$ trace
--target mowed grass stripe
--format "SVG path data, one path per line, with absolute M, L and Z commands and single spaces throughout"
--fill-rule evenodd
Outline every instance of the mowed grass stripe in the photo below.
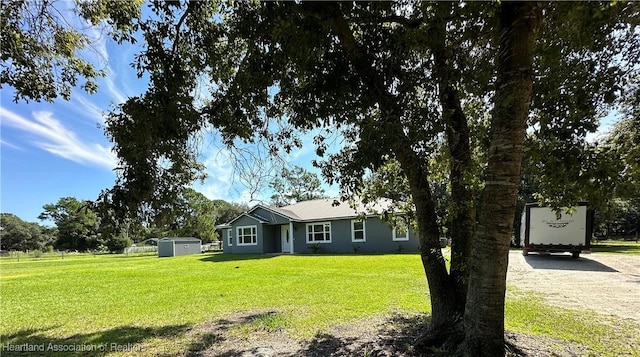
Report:
M 146 354 L 182 354 L 195 344 L 187 331 L 201 324 L 239 313 L 250 312 L 262 317 L 248 325 L 239 326 L 239 331 L 248 334 L 255 328 L 266 330 L 283 328 L 289 335 L 299 338 L 309 338 L 319 332 L 329 332 L 332 326 L 375 315 L 385 315 L 397 310 L 407 313 L 430 312 L 429 297 L 420 258 L 417 254 L 355 255 L 233 256 L 216 253 L 172 258 L 158 258 L 154 256 L 94 255 L 69 255 L 62 259 L 0 259 L 0 335 L 3 344 L 43 343 L 72 344 L 143 344 Z M 549 306 L 539 296 L 517 293 L 507 300 L 505 325 L 508 329 L 529 334 L 579 342 L 598 354 L 607 356 L 638 355 L 640 325 L 630 322 L 606 318 L 589 311 L 578 312 Z
M 223 317 L 237 311 L 276 309 L 290 315 L 290 324 L 302 332 L 312 333 L 331 324 L 395 309 L 418 311 L 428 310 L 428 296 L 419 256 L 411 254 L 386 255 L 291 256 L 225 256 L 218 254 L 201 255 L 160 259 L 152 256 L 136 257 L 114 256 L 68 256 L 61 260 L 4 261 L 0 262 L 2 305 L 1 312 L 2 335 L 6 336 L 26 328 L 52 327 L 46 333 L 56 336 L 129 325 L 154 327 L 181 324 L 194 324 Z

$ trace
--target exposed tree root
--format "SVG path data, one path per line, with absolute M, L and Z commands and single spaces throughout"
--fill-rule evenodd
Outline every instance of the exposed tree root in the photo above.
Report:
M 414 353 L 418 356 L 464 356 L 465 352 L 463 348 L 465 334 L 464 333 L 463 324 L 461 321 L 444 328 L 435 329 L 426 323 L 421 327 L 422 332 L 415 338 L 414 347 Z M 530 354 L 518 347 L 518 343 L 515 333 L 505 332 L 505 356 L 514 357 L 520 357 L 527 356 Z
M 431 326 L 424 326 L 423 331 L 415 340 L 414 348 L 418 355 L 427 356 L 449 356 L 458 354 L 459 348 L 464 340 L 464 334 L 463 325 L 461 321 L 455 322 L 448 326 L 435 328 Z

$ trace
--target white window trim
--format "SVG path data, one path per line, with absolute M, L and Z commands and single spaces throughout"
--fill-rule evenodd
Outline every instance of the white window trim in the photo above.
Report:
M 361 243 L 366 242 L 366 221 L 364 220 L 351 220 L 351 239 L 352 243 Z M 355 238 L 355 232 L 356 232 L 355 228 L 354 227 L 355 223 L 359 223 L 360 221 L 362 224 L 362 229 L 357 231 L 362 231 L 363 235 L 363 238 L 359 240 Z
M 408 241 L 409 239 L 409 228 L 407 224 L 407 228 L 405 237 L 397 237 L 396 230 L 396 229 L 397 228 L 393 227 L 392 232 L 392 240 L 395 241 Z
M 229 246 L 233 246 L 232 241 L 233 243 L 232 229 L 230 228 L 228 229 L 227 230 L 227 245 Z
M 257 226 L 255 225 L 251 225 L 249 226 L 240 226 L 236 227 L 236 245 L 239 246 L 250 246 L 257 245 Z M 255 242 L 247 243 L 241 243 L 244 239 L 240 240 L 240 236 L 245 237 L 245 235 L 240 233 L 240 230 L 248 228 L 252 229 L 252 232 L 256 232 L 251 234 L 251 236 L 255 236 Z
M 331 222 L 326 221 L 328 222 L 319 222 L 307 223 L 305 227 L 306 243 L 309 244 L 316 244 L 332 243 L 331 224 Z M 328 240 L 319 241 L 311 240 L 310 239 L 309 227 L 311 226 L 315 226 L 318 225 L 329 226 L 328 235 Z M 326 233 L 323 228 L 323 232 L 324 233 L 326 238 Z M 312 232 L 311 234 L 312 236 L 317 232 Z

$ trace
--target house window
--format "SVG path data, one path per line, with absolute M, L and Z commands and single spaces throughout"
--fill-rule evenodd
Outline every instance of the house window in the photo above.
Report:
M 257 245 L 257 226 L 253 225 L 254 226 L 243 226 L 237 227 L 237 246 L 252 245 Z
M 408 241 L 409 237 L 408 225 L 405 219 L 399 219 L 395 222 L 395 226 L 393 229 L 393 241 Z
M 323 222 L 319 223 L 311 223 L 306 225 L 307 229 L 307 243 L 331 243 L 331 226 L 330 222 Z
M 365 242 L 366 240 L 365 227 L 365 222 L 362 220 L 352 220 L 351 222 L 352 234 L 352 242 Z
M 232 229 L 227 229 L 227 236 L 228 242 L 228 246 L 232 246 L 233 244 Z

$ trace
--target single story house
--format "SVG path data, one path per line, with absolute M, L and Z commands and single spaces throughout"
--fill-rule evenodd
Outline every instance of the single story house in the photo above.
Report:
M 419 250 L 419 238 L 407 224 L 397 225 L 395 229 L 379 218 L 377 214 L 370 214 L 361 219 L 358 213 L 365 210 L 351 208 L 349 204 L 335 199 L 318 199 L 281 207 L 257 205 L 229 222 L 218 226 L 222 231 L 223 251 L 227 253 L 241 254 L 246 253 L 306 253 L 393 252 L 414 252 Z M 382 211 L 384 204 L 383 200 L 373 210 Z

